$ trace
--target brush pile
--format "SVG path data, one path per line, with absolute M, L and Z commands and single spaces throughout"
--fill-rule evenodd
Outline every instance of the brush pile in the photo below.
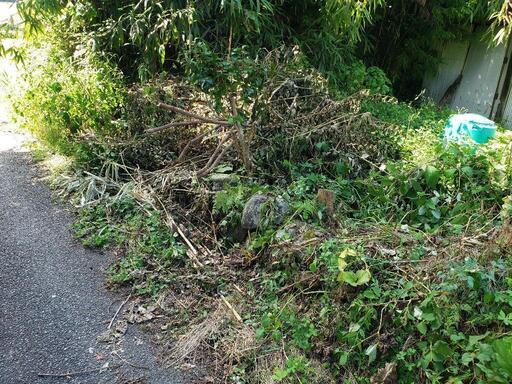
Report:
M 198 374 L 198 382 L 263 383 L 391 383 L 468 382 L 474 378 L 509 377 L 494 356 L 495 343 L 511 346 L 505 326 L 512 313 L 512 296 L 510 288 L 510 199 L 501 207 L 501 199 L 510 193 L 509 134 L 501 133 L 495 143 L 476 155 L 465 147 L 443 147 L 435 132 L 409 132 L 397 124 L 381 121 L 367 110 L 368 101 L 387 105 L 388 100 L 362 92 L 336 101 L 329 94 L 326 83 L 319 74 L 273 52 L 264 59 L 268 73 L 258 93 L 250 102 L 232 93 L 219 102 L 188 84 L 171 80 L 149 99 L 141 89 L 132 92 L 140 108 L 152 113 L 135 112 L 146 118 L 132 123 L 125 137 L 110 146 L 119 157 L 106 163 L 98 175 L 84 174 L 81 179 L 67 180 L 68 191 L 83 208 L 78 233 L 92 245 L 113 245 L 120 259 L 111 270 L 112 285 L 127 285 L 154 309 L 149 327 L 163 336 L 163 361 Z M 258 228 L 249 230 L 241 225 L 244 207 L 256 194 L 263 200 Z M 277 200 L 288 206 L 282 221 L 271 218 Z M 432 125 L 441 129 L 443 119 L 429 109 Z M 490 182 L 498 164 L 503 177 L 499 186 Z M 480 369 L 482 359 L 493 362 L 488 371 Z M 328 207 L 319 195 L 334 196 Z
M 138 121 L 138 125 L 129 127 L 128 132 L 142 133 L 141 126 L 147 126 L 145 133 L 131 142 L 136 148 L 123 142 L 126 147 L 120 152 L 126 164 L 135 163 L 140 167 L 142 154 L 139 149 L 145 145 L 154 150 L 156 146 L 166 150 L 167 155 L 158 155 L 152 165 L 145 167 L 164 175 L 174 174 L 174 182 L 193 178 L 200 179 L 212 173 L 219 164 L 231 164 L 235 169 L 242 165 L 250 176 L 258 168 L 257 177 L 270 168 L 282 170 L 282 161 L 307 161 L 319 156 L 328 161 L 347 161 L 353 165 L 355 175 L 372 163 L 380 163 L 383 159 L 397 156 L 397 127 L 380 121 L 367 112 L 361 111 L 361 101 L 369 95 L 363 92 L 339 101 L 333 100 L 329 95 L 325 79 L 313 70 L 297 69 L 296 59 L 282 52 L 270 52 L 261 62 L 264 68 L 279 68 L 269 71 L 257 97 L 248 102 L 231 94 L 219 103 L 203 92 L 176 80 L 160 84 L 161 91 L 154 94 L 149 100 L 138 90 L 132 91 L 133 104 L 140 107 L 134 111 L 136 116 L 153 116 L 145 121 Z M 165 124 L 150 127 L 154 122 L 163 120 Z

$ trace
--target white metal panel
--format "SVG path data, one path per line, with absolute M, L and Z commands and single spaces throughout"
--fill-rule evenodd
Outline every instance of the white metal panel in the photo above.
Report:
M 426 89 L 426 94 L 436 102 L 439 102 L 445 93 L 447 89 L 457 78 L 461 72 L 467 52 L 469 42 L 465 41 L 466 42 L 451 42 L 446 45 L 442 53 L 442 61 L 438 69 L 436 76 L 426 76 L 423 83 L 423 87 Z
M 463 108 L 468 110 L 468 112 L 475 113 L 490 117 L 493 101 L 497 88 L 506 48 L 503 44 L 496 47 L 489 48 L 486 42 L 476 40 L 471 42 L 470 48 L 468 54 L 464 67 L 462 80 L 452 100 L 451 106 L 455 108 Z
M 510 62 L 512 55 L 512 41 L 509 41 L 506 56 L 506 63 L 504 63 L 498 86 L 499 92 L 499 98 L 495 102 L 493 107 L 492 116 L 496 119 L 508 129 L 512 129 L 512 104 L 511 85 L 510 78 L 512 74 L 506 72 L 511 70 L 510 68 Z M 499 114 L 499 116 L 495 115 Z
M 509 94 L 504 108 L 501 123 L 508 129 L 512 129 L 512 94 L 511 96 L 510 91 L 509 89 Z

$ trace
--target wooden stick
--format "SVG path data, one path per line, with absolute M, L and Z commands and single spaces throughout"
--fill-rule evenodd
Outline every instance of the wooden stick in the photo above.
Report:
M 197 125 L 205 123 L 203 122 L 205 121 L 197 120 L 191 120 L 189 121 L 185 121 L 173 122 L 157 127 L 148 129 L 144 132 L 149 133 L 155 133 L 173 127 L 184 126 Z
M 235 127 L 237 131 L 238 140 L 240 151 L 241 159 L 245 166 L 249 174 L 252 174 L 253 170 L 253 164 L 251 158 L 247 141 L 242 128 L 239 123 L 235 123 Z M 232 110 L 233 117 L 236 117 L 238 113 L 237 110 L 235 96 L 230 96 L 230 102 Z
M 124 306 L 130 299 L 131 297 L 131 292 L 126 299 L 127 300 L 123 301 L 115 313 L 110 322 L 107 328 L 107 329 L 111 329 L 112 325 L 120 311 Z
M 123 358 L 117 351 L 113 351 L 112 354 L 119 358 L 120 360 L 129 365 L 137 369 L 141 369 L 148 370 L 149 368 L 150 367 L 144 366 L 142 366 L 132 363 L 129 361 Z
M 207 163 L 198 171 L 197 170 L 197 174 L 201 174 L 209 169 L 211 165 L 217 158 L 217 157 L 221 151 L 224 144 L 230 137 L 228 134 L 221 139 L 213 153 Z
M 166 216 L 167 220 L 167 224 L 172 231 L 177 231 L 179 235 L 180 235 L 187 245 L 190 251 L 191 255 L 187 252 L 187 255 L 191 258 L 194 263 L 194 267 L 199 267 L 201 268 L 205 266 L 197 259 L 198 252 L 190 240 L 186 236 L 183 231 L 182 231 L 169 213 L 165 206 L 159 197 L 154 192 L 150 186 L 151 194 L 154 195 L 160 206 L 164 212 Z M 156 210 L 158 209 L 151 203 L 152 208 Z
M 196 176 L 199 178 L 206 176 L 208 174 L 217 166 L 231 146 L 230 145 L 226 145 L 221 152 L 217 157 L 213 163 L 207 168 L 206 169 L 204 168 L 197 172 Z
M 220 295 L 221 298 L 224 303 L 232 312 L 237 321 L 243 323 L 243 320 L 241 316 L 240 315 L 228 301 L 223 295 Z
M 180 114 L 208 123 L 211 123 L 219 125 L 227 126 L 231 126 L 232 124 L 227 121 L 213 118 L 205 117 L 185 110 L 168 104 L 162 103 L 158 103 L 158 107 Z
M 204 266 L 198 259 L 197 257 L 199 253 L 191 242 L 169 214 L 167 211 L 166 214 L 169 223 L 168 223 L 171 228 L 172 229 L 177 231 L 179 235 L 180 235 L 187 245 L 192 254 L 192 256 L 189 255 L 194 263 L 198 266 L 198 267 L 203 268 Z

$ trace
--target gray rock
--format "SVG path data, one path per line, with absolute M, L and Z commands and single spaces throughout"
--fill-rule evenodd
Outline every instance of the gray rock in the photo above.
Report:
M 274 220 L 273 220 L 275 224 L 279 225 L 283 223 L 284 219 L 288 213 L 289 211 L 289 205 L 282 197 L 278 196 L 275 200 Z
M 258 193 L 250 198 L 245 205 L 243 210 L 241 222 L 242 228 L 250 230 L 254 230 L 259 226 L 261 219 L 261 212 L 263 204 L 268 201 L 268 196 Z
M 212 190 L 217 191 L 219 191 L 225 189 L 228 185 L 232 184 L 234 180 L 232 176 L 228 174 L 224 174 L 218 173 L 217 174 L 213 174 L 209 176 L 209 181 L 211 182 Z
M 285 217 L 289 210 L 289 204 L 281 197 L 274 198 L 261 193 L 257 193 L 250 198 L 245 205 L 242 215 L 241 224 L 243 229 L 250 230 L 257 229 L 261 222 L 262 218 L 262 210 L 265 204 L 267 205 L 270 222 L 273 224 L 279 225 L 283 223 Z

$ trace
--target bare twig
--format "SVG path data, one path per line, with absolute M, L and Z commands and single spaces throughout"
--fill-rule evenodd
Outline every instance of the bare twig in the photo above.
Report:
M 219 127 L 218 125 L 200 134 L 194 138 L 190 140 L 182 150 L 176 160 L 174 160 L 172 164 L 175 165 L 180 163 L 188 152 L 191 146 L 203 138 L 209 133 L 215 129 Z
M 240 315 L 229 302 L 223 295 L 220 295 L 221 299 L 228 309 L 230 309 L 237 321 L 243 323 L 243 320 L 241 316 Z
M 310 280 L 314 280 L 318 277 L 314 275 L 307 275 L 296 281 L 281 288 L 276 292 L 279 294 L 285 292 L 294 287 Z
M 197 177 L 202 177 L 206 175 L 213 169 L 212 165 L 218 163 L 218 159 L 225 153 L 225 149 L 226 147 L 223 148 L 224 144 L 230 139 L 230 135 L 228 134 L 221 139 L 213 153 L 207 163 L 199 170 L 196 172 Z
M 192 243 L 187 237 L 167 211 L 166 212 L 166 213 L 168 224 L 171 228 L 172 229 L 177 231 L 179 235 L 180 235 L 187 245 L 191 253 L 187 252 L 187 253 L 197 267 L 203 268 L 204 266 L 197 258 L 198 254 L 197 250 Z
M 157 127 L 148 129 L 144 132 L 149 133 L 155 133 L 169 128 L 181 126 L 187 126 L 203 124 L 205 122 L 201 120 L 191 120 L 189 121 L 185 121 L 173 122 Z
M 194 264 L 194 267 L 198 267 L 201 268 L 205 266 L 197 259 L 198 254 L 197 250 L 192 243 L 181 229 L 177 224 L 164 205 L 161 200 L 155 192 L 150 188 L 152 193 L 151 193 L 156 199 L 161 208 L 164 212 L 167 219 L 166 223 L 172 231 L 176 231 L 182 238 L 188 247 L 190 252 L 187 252 L 187 254 L 192 260 Z M 155 210 L 158 209 L 151 203 L 150 203 Z
M 134 368 L 138 369 L 142 369 L 147 370 L 150 368 L 146 366 L 142 366 L 132 363 L 129 361 L 123 358 L 117 351 L 113 351 L 112 354 L 119 358 L 120 360 Z
M 131 292 L 126 299 L 121 304 L 115 313 L 110 322 L 107 328 L 107 329 L 111 329 L 112 326 L 117 316 L 126 303 L 130 300 L 131 296 Z
M 240 154 L 241 159 L 250 175 L 253 171 L 253 165 L 250 154 L 249 150 L 249 146 L 243 131 L 242 126 L 238 123 L 234 123 L 237 131 L 237 139 L 241 153 Z M 237 110 L 235 97 L 231 95 L 230 99 L 231 107 L 233 116 L 236 117 L 238 113 Z
M 200 171 L 197 172 L 196 176 L 199 178 L 206 176 L 208 174 L 217 166 L 231 146 L 230 145 L 226 145 L 208 168 L 207 167 L 203 167 Z
M 227 121 L 213 118 L 211 118 L 199 115 L 171 105 L 163 103 L 159 103 L 158 106 L 164 109 L 193 118 L 204 122 L 209 123 L 226 126 L 231 126 L 232 124 Z

